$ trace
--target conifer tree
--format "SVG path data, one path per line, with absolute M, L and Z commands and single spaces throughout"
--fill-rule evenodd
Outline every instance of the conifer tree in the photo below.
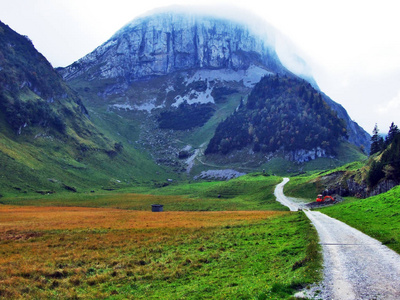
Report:
M 384 139 L 379 135 L 379 130 L 377 124 L 375 124 L 375 126 L 373 130 L 373 134 L 371 138 L 371 144 L 370 155 L 372 155 L 383 150 L 384 143 Z
M 394 139 L 395 136 L 400 133 L 400 131 L 397 125 L 394 124 L 394 122 L 392 122 L 388 132 L 388 134 L 385 140 L 385 147 L 386 147 L 391 144 Z

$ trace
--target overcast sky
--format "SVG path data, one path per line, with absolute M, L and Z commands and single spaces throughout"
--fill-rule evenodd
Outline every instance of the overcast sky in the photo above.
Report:
M 294 48 L 311 68 L 312 74 L 322 91 L 345 107 L 352 119 L 370 133 L 376 122 L 381 132 L 387 131 L 392 121 L 400 127 L 400 10 L 396 0 L 363 1 L 353 0 L 337 0 L 333 1 L 317 0 L 241 0 L 235 1 L 201 0 L 170 1 L 166 0 L 106 0 L 0 0 L 0 20 L 19 33 L 30 37 L 36 47 L 55 67 L 68 65 L 90 52 L 109 38 L 119 29 L 134 18 L 151 10 L 172 5 L 207 5 L 211 11 L 226 11 L 225 7 L 232 7 L 246 15 L 251 14 L 267 22 L 293 42 Z

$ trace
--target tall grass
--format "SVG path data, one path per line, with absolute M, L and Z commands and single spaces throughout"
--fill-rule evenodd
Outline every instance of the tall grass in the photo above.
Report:
M 30 207 L 0 206 L 0 213 L 0 297 L 11 299 L 47 299 L 51 298 L 114 299 L 240 299 L 268 298 L 279 299 L 289 298 L 295 289 L 317 280 L 320 276 L 315 271 L 320 260 L 318 251 L 311 251 L 317 244 L 313 229 L 303 213 L 255 211 L 251 212 L 171 212 L 157 213 L 98 208 Z

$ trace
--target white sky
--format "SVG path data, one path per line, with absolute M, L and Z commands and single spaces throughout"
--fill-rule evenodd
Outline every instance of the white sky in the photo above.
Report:
M 211 11 L 222 10 L 230 6 L 253 14 L 271 24 L 290 40 L 311 68 L 314 77 L 322 91 L 335 101 L 343 105 L 351 117 L 370 133 L 376 122 L 382 133 L 387 131 L 392 121 L 400 127 L 400 4 L 395 0 L 364 1 L 354 0 L 239 0 L 235 1 L 203 0 L 175 0 L 111 0 L 0 0 L 0 20 L 19 33 L 30 37 L 36 47 L 55 67 L 68 65 L 90 52 L 109 38 L 119 29 L 134 18 L 153 9 L 173 5 L 209 5 Z

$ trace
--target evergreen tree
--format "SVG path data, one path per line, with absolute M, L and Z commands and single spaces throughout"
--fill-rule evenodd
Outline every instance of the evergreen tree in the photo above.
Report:
M 379 130 L 377 124 L 375 124 L 375 126 L 373 130 L 373 134 L 371 138 L 371 146 L 370 155 L 372 155 L 383 150 L 384 143 L 384 139 L 379 135 Z
M 397 125 L 394 124 L 394 122 L 392 122 L 390 127 L 389 130 L 388 134 L 385 140 L 385 147 L 386 147 L 391 144 L 394 139 L 394 138 L 400 131 Z
M 383 164 L 379 161 L 377 161 L 373 160 L 368 173 L 367 178 L 368 185 L 371 187 L 374 187 L 381 179 L 385 177 L 385 174 L 383 170 Z

